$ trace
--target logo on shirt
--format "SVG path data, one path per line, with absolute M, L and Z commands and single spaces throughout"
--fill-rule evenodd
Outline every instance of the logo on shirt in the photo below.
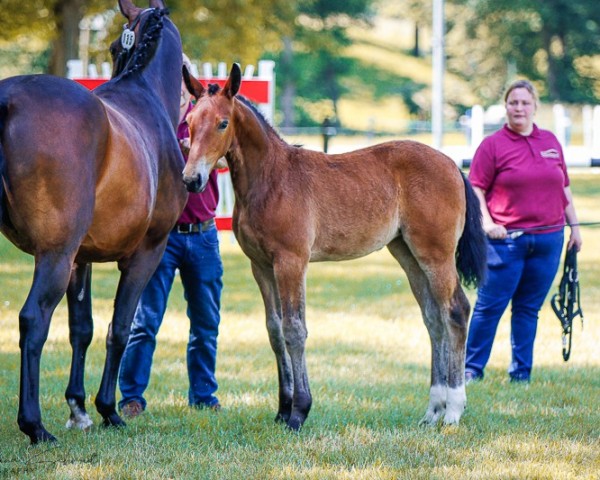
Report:
M 547 149 L 549 150 L 541 151 L 540 153 L 543 158 L 560 158 L 560 154 L 558 150 L 556 149 Z

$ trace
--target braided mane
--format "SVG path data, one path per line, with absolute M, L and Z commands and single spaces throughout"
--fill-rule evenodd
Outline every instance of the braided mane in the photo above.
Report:
M 162 9 L 154 8 L 144 26 L 144 32 L 141 40 L 135 49 L 133 56 L 127 62 L 127 57 L 131 52 L 123 49 L 120 53 L 116 61 L 118 65 L 122 64 L 127 67 L 121 74 L 122 79 L 144 68 L 147 64 L 149 59 L 156 50 L 157 40 L 160 36 L 162 29 L 164 25 L 163 20 L 164 15 L 169 14 L 168 9 Z

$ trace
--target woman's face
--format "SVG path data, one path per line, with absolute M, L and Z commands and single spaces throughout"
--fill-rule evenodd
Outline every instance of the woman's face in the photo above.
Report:
M 536 103 L 532 94 L 525 88 L 514 88 L 509 94 L 505 105 L 508 125 L 511 130 L 524 135 L 531 133 L 533 126 L 533 120 L 536 109 Z

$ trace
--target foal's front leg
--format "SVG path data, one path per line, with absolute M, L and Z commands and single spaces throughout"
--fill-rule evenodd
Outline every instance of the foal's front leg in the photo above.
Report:
M 279 384 L 279 403 L 276 421 L 287 423 L 290 418 L 292 410 L 293 382 L 293 375 L 289 356 L 286 350 L 285 341 L 282 329 L 282 313 L 277 286 L 272 268 L 266 267 L 262 268 L 252 262 L 252 272 L 261 292 L 265 308 L 266 316 L 266 324 L 271 346 L 276 358 Z
M 307 334 L 305 315 L 305 275 L 308 262 L 291 254 L 280 254 L 274 263 L 274 271 L 280 298 L 283 321 L 283 331 L 286 348 L 290 356 L 292 366 L 294 387 L 293 396 L 292 412 L 287 424 L 289 428 L 296 431 L 300 429 L 307 417 L 312 404 L 312 398 L 310 390 L 305 359 L 305 345 Z

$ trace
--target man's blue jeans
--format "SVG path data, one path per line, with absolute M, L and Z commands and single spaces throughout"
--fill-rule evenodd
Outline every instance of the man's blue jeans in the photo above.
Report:
M 536 334 L 539 312 L 552 284 L 560 262 L 564 234 L 562 230 L 558 232 L 534 234 L 524 234 L 515 239 L 495 240 L 488 239 L 488 277 L 485 283 L 479 290 L 469 328 L 466 357 L 466 372 L 470 372 L 477 378 L 483 378 L 484 369 L 489 359 L 498 324 L 508 304 L 512 299 L 511 334 L 512 360 L 508 371 L 511 379 L 519 381 L 528 381 L 532 370 L 534 341 Z
M 187 314 L 190 320 L 190 328 L 187 349 L 187 365 L 189 381 L 189 405 L 210 406 L 219 402 L 216 397 L 217 383 L 215 376 L 218 328 L 220 321 L 220 303 L 223 269 L 219 248 L 217 230 L 213 227 L 204 232 L 187 234 L 171 232 L 162 260 L 143 293 L 134 318 L 130 335 L 120 366 L 119 385 L 122 395 L 119 408 L 135 399 L 146 408 L 146 401 L 143 395 L 149 383 L 153 356 L 156 346 L 156 336 L 162 322 L 176 270 L 179 269 L 188 307 Z

